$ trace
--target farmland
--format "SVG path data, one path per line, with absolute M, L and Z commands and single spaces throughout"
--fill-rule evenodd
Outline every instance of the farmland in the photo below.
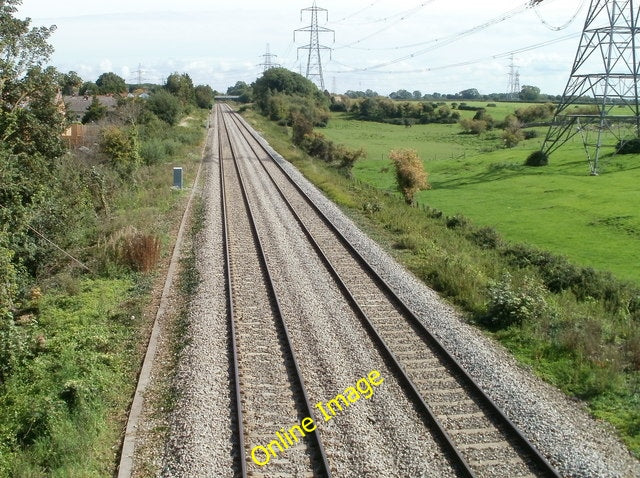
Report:
M 590 176 L 581 138 L 577 136 L 551 156 L 549 167 L 531 168 L 522 165 L 529 152 L 540 148 L 547 128 L 536 128 L 538 135 L 511 149 L 502 148 L 499 131 L 489 131 L 479 135 L 462 134 L 459 126 L 438 124 L 404 126 L 349 120 L 345 114 L 335 114 L 323 133 L 335 142 L 365 149 L 368 157 L 357 163 L 353 171 L 354 177 L 384 190 L 395 191 L 395 180 L 388 154 L 391 149 L 402 147 L 417 149 L 430 176 L 431 189 L 417 194 L 417 202 L 440 210 L 447 215 L 462 214 L 476 224 L 494 227 L 508 241 L 529 244 L 565 256 L 574 263 L 610 271 L 619 278 L 640 284 L 640 271 L 637 266 L 640 255 L 640 215 L 636 208 L 640 195 L 637 188 L 640 177 L 640 155 L 612 156 L 605 149 L 600 176 Z M 522 104 L 499 104 L 494 108 L 487 108 L 487 112 L 499 121 Z M 473 116 L 473 111 L 461 111 L 462 116 Z

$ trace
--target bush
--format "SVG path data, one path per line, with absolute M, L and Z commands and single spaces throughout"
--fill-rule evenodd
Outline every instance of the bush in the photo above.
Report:
M 505 273 L 499 281 L 491 283 L 488 288 L 488 302 L 487 315 L 481 319 L 484 324 L 495 329 L 501 329 L 516 324 L 533 321 L 538 319 L 548 312 L 548 307 L 544 297 L 544 287 L 533 279 L 527 276 L 519 287 L 514 284 L 510 273 Z
M 156 115 L 159 118 L 172 126 L 176 124 L 181 112 L 182 107 L 179 99 L 164 89 L 159 89 L 151 95 L 146 104 L 150 111 Z
M 495 249 L 499 246 L 501 242 L 501 238 L 496 230 L 490 227 L 484 227 L 479 229 L 478 229 L 471 233 L 471 240 L 477 245 L 483 248 L 488 249 Z
M 114 169 L 124 178 L 131 175 L 137 168 L 140 162 L 140 157 L 138 149 L 137 135 L 134 129 L 126 129 L 112 126 L 105 129 L 102 133 L 102 138 L 100 144 L 100 149 L 109 159 Z
M 474 134 L 480 134 L 486 131 L 488 127 L 487 122 L 483 120 L 463 118 L 459 122 L 460 126 L 465 133 Z
M 528 156 L 525 162 L 525 166 L 539 167 L 548 165 L 548 156 L 545 152 L 538 150 L 540 151 L 535 151 Z
M 640 153 L 640 138 L 635 138 L 630 140 L 623 140 L 619 141 L 616 145 L 616 154 L 636 154 Z
M 415 193 L 421 190 L 429 189 L 428 176 L 424 168 L 422 161 L 419 157 L 416 150 L 408 149 L 400 149 L 398 150 L 392 150 L 389 156 L 395 166 L 397 186 L 404 198 L 407 204 L 412 204 Z

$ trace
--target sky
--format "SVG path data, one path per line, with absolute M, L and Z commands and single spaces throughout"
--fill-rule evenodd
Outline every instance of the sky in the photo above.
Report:
M 327 10 L 318 13 L 319 26 L 335 31 L 320 34 L 320 43 L 332 49 L 323 50 L 321 58 L 325 89 L 335 93 L 370 89 L 385 95 L 400 89 L 425 93 L 454 93 L 475 87 L 483 94 L 508 92 L 511 59 L 523 85 L 538 86 L 544 94 L 562 94 L 569 75 L 589 4 L 584 0 L 545 0 L 535 8 L 527 8 L 527 2 L 518 0 L 353 0 L 317 0 L 317 6 Z M 33 26 L 56 24 L 57 29 L 50 40 L 56 51 L 49 62 L 63 72 L 75 71 L 85 80 L 94 82 L 101 73 L 112 71 L 131 83 L 142 81 L 162 84 L 171 72 L 188 73 L 196 84 L 207 84 L 222 92 L 239 81 L 251 83 L 262 74 L 267 48 L 274 56 L 271 62 L 306 75 L 308 50 L 298 48 L 310 44 L 309 32 L 293 32 L 311 25 L 311 12 L 300 10 L 311 7 L 313 0 L 237 0 L 221 2 L 214 0 L 113 0 L 98 2 L 75 0 L 56 2 L 49 0 L 23 0 L 17 17 L 31 17 Z

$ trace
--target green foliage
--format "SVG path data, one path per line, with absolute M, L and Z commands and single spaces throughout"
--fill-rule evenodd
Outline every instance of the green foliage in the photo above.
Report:
M 548 165 L 548 155 L 542 151 L 539 150 L 531 152 L 526 159 L 525 164 L 527 166 L 539 167 Z
M 86 113 L 82 116 L 82 123 L 85 124 L 98 121 L 106 117 L 107 113 L 107 107 L 101 104 L 98 98 L 94 96 L 91 103 L 87 109 Z
M 417 151 L 409 149 L 399 149 L 390 151 L 389 156 L 395 167 L 397 186 L 404 198 L 407 204 L 412 204 L 416 192 L 430 188 L 425 170 L 421 160 L 417 154 Z
M 100 75 L 95 83 L 99 90 L 99 93 L 104 95 L 109 94 L 122 94 L 127 92 L 128 88 L 127 88 L 125 80 L 116 74 L 112 72 L 108 72 Z
M 98 95 L 100 92 L 100 88 L 93 82 L 88 81 L 83 83 L 79 89 L 79 94 L 82 95 Z
M 180 101 L 178 98 L 167 91 L 161 89 L 154 92 L 147 101 L 147 106 L 149 110 L 162 120 L 172 126 L 176 124 L 182 109 Z
M 540 95 L 540 90 L 538 87 L 530 85 L 523 85 L 519 94 L 520 100 L 530 102 L 537 101 Z
M 206 109 L 210 109 L 213 107 L 214 97 L 214 92 L 212 88 L 208 85 L 197 85 L 194 91 L 195 101 L 196 105 L 200 108 Z
M 523 282 L 519 286 L 513 283 L 513 279 L 509 273 L 505 273 L 498 281 L 490 282 L 488 290 L 488 304 L 486 316 L 481 319 L 484 324 L 494 329 L 499 329 L 528 322 L 532 322 L 538 320 L 549 312 L 544 296 L 544 289 L 537 281 L 525 275 Z
M 616 145 L 616 154 L 636 154 L 640 153 L 640 138 L 634 138 L 629 140 L 623 140 L 619 141 Z
M 481 134 L 487 130 L 487 121 L 477 119 L 461 118 L 459 122 L 460 126 L 465 133 L 476 134 Z
M 112 126 L 105 129 L 102 133 L 102 138 L 100 144 L 100 149 L 109 159 L 112 166 L 122 178 L 130 178 L 134 171 L 139 167 L 141 158 L 138 149 L 138 141 L 136 132 L 134 128 L 126 129 Z
M 313 131 L 313 123 L 308 119 L 306 115 L 297 112 L 292 114 L 292 140 L 295 145 L 300 145 L 304 142 L 305 136 L 310 135 Z
M 62 74 L 60 78 L 59 83 L 62 89 L 62 95 L 73 95 L 78 93 L 80 88 L 83 84 L 83 81 L 75 71 L 69 71 L 68 73 Z
M 365 97 L 358 100 L 352 101 L 349 106 L 348 111 L 356 118 L 367 121 L 383 122 L 401 125 L 406 125 L 409 118 L 420 124 L 435 123 L 451 124 L 457 122 L 460 117 L 459 113 L 452 111 L 450 107 L 446 105 L 440 105 L 429 102 L 399 102 L 388 98 L 378 97 Z
M 180 100 L 183 105 L 193 103 L 195 99 L 195 91 L 193 83 L 189 75 L 185 73 L 181 74 L 174 72 L 168 77 L 164 86 L 164 89 L 172 95 Z
M 551 103 L 546 103 L 542 104 L 533 105 L 523 108 L 519 108 L 515 110 L 515 115 L 520 122 L 525 124 L 543 120 L 547 120 L 551 118 L 555 109 L 555 105 Z
M 253 91 L 251 86 L 247 84 L 243 81 L 238 81 L 235 85 L 227 89 L 227 95 L 231 95 L 240 96 L 239 101 L 243 103 L 247 103 L 253 101 Z

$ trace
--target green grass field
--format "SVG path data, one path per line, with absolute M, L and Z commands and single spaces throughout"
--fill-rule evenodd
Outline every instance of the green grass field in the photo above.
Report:
M 606 150 L 601 162 L 601 175 L 594 177 L 589 175 L 589 168 L 580 137 L 576 136 L 551 156 L 549 167 L 531 168 L 522 165 L 530 152 L 540 148 L 547 128 L 537 128 L 538 137 L 523 142 L 511 150 L 501 146 L 500 130 L 489 131 L 479 136 L 462 134 L 459 125 L 416 125 L 409 127 L 350 120 L 345 114 L 335 114 L 323 133 L 335 142 L 354 147 L 364 147 L 368 158 L 357 163 L 353 171 L 356 178 L 386 190 L 395 190 L 394 172 L 387 154 L 394 148 L 415 148 L 424 162 L 432 188 L 417 195 L 417 202 L 442 210 L 447 215 L 462 214 L 477 224 L 493 226 L 506 240 L 530 244 L 565 256 L 577 264 L 610 271 L 620 278 L 640 284 L 640 213 L 637 207 L 640 200 L 640 155 L 613 156 Z M 486 109 L 497 121 L 522 104 L 499 104 L 494 108 Z M 469 111 L 462 111 L 463 116 L 474 115 Z M 474 106 L 486 106 L 485 102 Z

